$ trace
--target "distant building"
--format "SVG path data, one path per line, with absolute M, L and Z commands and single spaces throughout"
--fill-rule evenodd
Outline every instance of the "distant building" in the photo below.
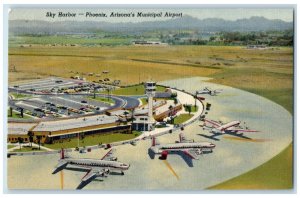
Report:
M 247 49 L 265 49 L 268 47 L 265 45 L 247 45 Z
M 166 45 L 166 43 L 162 43 L 159 41 L 133 41 L 133 44 L 136 45 Z

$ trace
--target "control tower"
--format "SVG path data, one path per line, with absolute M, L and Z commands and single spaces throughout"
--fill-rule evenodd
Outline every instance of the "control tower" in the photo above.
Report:
M 156 88 L 156 83 L 154 82 L 146 82 L 145 85 L 145 92 L 148 97 L 148 131 L 150 131 L 152 129 L 154 124 L 155 124 L 155 119 L 153 117 L 153 97 L 155 96 Z

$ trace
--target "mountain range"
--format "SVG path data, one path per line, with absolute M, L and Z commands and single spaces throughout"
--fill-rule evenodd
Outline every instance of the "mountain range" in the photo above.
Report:
M 121 23 L 115 23 L 95 21 L 63 21 L 51 22 L 39 20 L 9 20 L 9 32 L 15 34 L 41 34 L 70 33 L 91 33 L 99 31 L 119 32 L 134 33 L 157 30 L 196 30 L 205 32 L 236 31 L 243 32 L 276 30 L 280 31 L 289 29 L 293 29 L 293 22 L 287 22 L 278 19 L 272 20 L 261 17 L 253 17 L 246 19 L 240 19 L 233 21 L 216 18 L 212 18 L 200 19 L 189 16 L 184 16 L 181 18 L 171 19 L 164 21 L 152 21 L 132 23 L 133 22 Z

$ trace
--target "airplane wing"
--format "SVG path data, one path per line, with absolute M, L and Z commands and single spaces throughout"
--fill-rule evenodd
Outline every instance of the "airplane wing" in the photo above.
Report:
M 234 127 L 229 127 L 231 128 L 227 128 L 226 131 L 229 132 L 260 132 L 256 130 L 242 129 Z
M 56 174 L 58 172 L 64 169 L 68 164 L 68 162 L 66 161 L 59 161 L 59 162 L 56 166 L 52 173 L 52 174 Z
M 219 126 L 223 126 L 218 122 L 213 120 L 204 119 L 204 122 L 207 122 L 212 125 L 216 128 L 221 127 Z
M 104 176 L 105 172 L 104 170 L 98 169 L 93 169 L 93 168 L 89 170 L 84 176 L 81 180 L 81 182 L 76 189 L 81 189 L 88 184 L 97 177 L 100 176 Z
M 102 160 L 111 160 L 113 158 L 113 154 L 115 151 L 115 149 L 110 149 L 112 150 L 108 150 L 110 151 L 104 155 L 101 159 Z
M 199 159 L 198 156 L 199 155 L 202 153 L 198 153 L 198 151 L 190 149 L 186 149 L 188 150 L 183 150 L 183 153 L 193 159 L 198 160 Z

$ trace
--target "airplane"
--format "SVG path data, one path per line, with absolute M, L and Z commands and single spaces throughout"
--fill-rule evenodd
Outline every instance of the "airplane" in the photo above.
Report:
M 213 90 L 207 87 L 204 88 L 204 89 L 197 91 L 196 90 L 196 95 L 199 94 L 208 94 L 212 96 L 216 96 L 217 94 L 221 93 L 222 89 L 219 89 Z
M 118 162 L 116 157 L 113 157 L 113 152 L 116 150 L 112 149 L 105 155 L 100 159 L 77 158 L 72 158 L 64 155 L 64 150 L 62 149 L 60 153 L 60 158 L 58 162 L 58 163 L 52 173 L 53 174 L 55 174 L 59 172 L 64 169 L 68 169 L 78 171 L 83 170 L 88 171 L 81 180 L 81 182 L 78 186 L 77 189 L 81 189 L 89 183 L 94 179 L 98 177 L 106 177 L 108 176 L 110 172 L 114 172 L 115 170 L 120 171 L 123 176 L 124 174 L 123 170 L 124 171 L 129 169 L 130 165 L 120 162 Z
M 246 138 L 248 137 L 244 136 L 243 136 L 243 132 L 260 132 L 256 130 L 250 130 L 247 126 L 245 129 L 240 126 L 241 122 L 242 121 L 232 121 L 225 124 L 220 121 L 216 121 L 212 120 L 204 119 L 204 124 L 199 126 L 204 128 L 202 129 L 204 130 L 208 130 L 216 136 L 219 135 L 226 134 L 233 135 Z M 202 135 L 202 136 L 207 137 L 209 136 L 206 136 Z M 238 133 L 238 132 L 242 132 L 242 133 Z
M 191 161 L 187 161 L 187 159 L 183 156 L 187 156 L 191 159 L 199 160 L 198 156 L 204 153 L 211 153 L 214 148 L 215 148 L 215 144 L 213 144 L 209 142 L 195 142 L 192 140 L 187 140 L 182 132 L 179 135 L 179 141 L 175 142 L 176 143 L 164 144 L 160 144 L 158 140 L 154 137 L 152 137 L 152 145 L 149 149 L 149 155 L 151 154 L 150 151 L 155 155 L 156 154 L 161 154 L 160 159 L 166 159 L 168 154 L 171 153 L 179 153 L 187 163 L 189 166 L 193 166 Z M 149 156 L 154 159 L 154 156 Z

